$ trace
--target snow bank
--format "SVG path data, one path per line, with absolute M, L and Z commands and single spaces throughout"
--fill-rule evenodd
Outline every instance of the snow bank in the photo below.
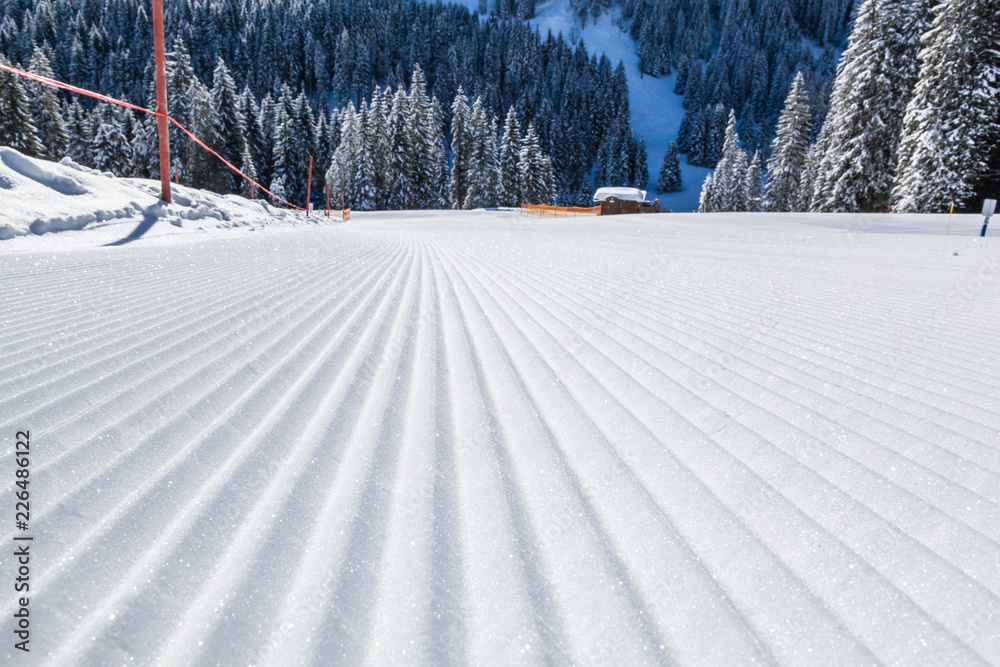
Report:
M 28 157 L 9 147 L 0 147 L 0 240 L 33 234 L 119 225 L 125 228 L 108 230 L 124 236 L 137 225 L 147 225 L 151 234 L 175 233 L 178 228 L 196 230 L 212 227 L 246 226 L 279 222 L 301 222 L 302 216 L 272 208 L 264 201 L 251 201 L 232 195 L 225 196 L 175 185 L 172 189 L 173 204 L 166 205 L 159 201 L 160 183 L 152 180 L 119 178 L 80 165 L 67 158 L 58 163 Z M 161 221 L 170 225 L 155 225 Z

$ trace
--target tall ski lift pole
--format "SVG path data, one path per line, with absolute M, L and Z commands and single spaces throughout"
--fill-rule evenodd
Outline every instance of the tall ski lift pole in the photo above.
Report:
M 157 104 L 157 123 L 159 143 L 159 165 L 161 185 L 161 200 L 166 203 L 171 203 L 170 173 L 170 156 L 167 113 L 166 78 L 163 9 L 162 0 L 153 0 L 153 23 L 155 62 L 156 71 L 155 75 Z

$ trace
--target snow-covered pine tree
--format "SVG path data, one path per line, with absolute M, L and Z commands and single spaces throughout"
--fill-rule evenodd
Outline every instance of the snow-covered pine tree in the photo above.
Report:
M 746 197 L 746 203 L 745 210 L 749 212 L 758 212 L 762 210 L 764 195 L 762 176 L 762 165 L 759 151 L 755 151 L 752 159 L 747 169 L 744 186 Z
M 216 110 L 212 103 L 210 90 L 198 79 L 194 77 L 187 93 L 191 109 L 188 129 L 199 137 L 211 137 L 214 129 L 219 122 Z M 197 145 L 188 155 L 185 171 L 187 182 L 195 187 L 205 187 L 211 180 L 213 172 L 218 169 L 226 169 L 215 156 Z
M 423 209 L 431 205 L 432 194 L 433 168 L 431 161 L 431 143 L 434 139 L 432 128 L 433 118 L 426 90 L 426 81 L 422 70 L 417 63 L 411 75 L 410 88 L 407 100 L 406 125 L 407 169 L 410 175 L 412 193 L 410 207 Z
M 386 160 L 384 167 L 383 180 L 386 185 L 386 200 L 381 204 L 388 210 L 399 210 L 411 208 L 414 193 L 409 167 L 406 119 L 409 107 L 404 89 L 401 85 L 396 91 L 388 117 L 385 136 Z
M 91 150 L 91 161 L 94 168 L 103 171 L 109 172 L 119 177 L 128 175 L 131 170 L 132 154 L 128 141 L 118 119 L 107 104 L 101 103 L 92 114 L 92 124 L 96 127 Z
M 521 137 L 519 120 L 515 108 L 511 105 L 506 116 L 500 145 L 499 168 L 499 198 L 501 206 L 518 206 L 521 200 L 520 184 L 521 182 L 519 166 Z
M 807 149 L 799 187 L 799 194 L 797 203 L 792 210 L 797 210 L 806 211 L 811 210 L 816 176 L 822 156 L 823 150 L 822 148 L 823 144 L 817 138 Z
M 298 185 L 297 196 L 304 202 L 307 195 L 307 188 L 309 184 L 309 166 L 310 158 L 315 156 L 314 152 L 317 148 L 318 144 L 316 132 L 317 125 L 314 111 L 308 97 L 303 91 L 295 98 L 293 132 L 298 139 L 297 146 L 298 151 L 296 164 L 298 168 L 295 181 Z M 317 192 L 314 187 L 313 192 Z
M 496 124 L 495 117 L 492 123 L 488 121 L 481 98 L 477 97 L 472 106 L 469 121 L 472 137 L 472 146 L 470 153 L 468 176 L 469 187 L 462 207 L 466 209 L 481 208 L 496 205 L 496 186 L 498 178 L 498 170 L 496 158 L 496 141 L 495 136 Z
M 282 200 L 287 200 L 288 198 L 284 183 L 282 176 L 278 175 L 273 178 L 269 185 L 269 189 L 272 195 L 271 200 L 272 204 L 279 208 L 284 208 L 285 204 Z
M 673 193 L 681 190 L 682 184 L 677 142 L 675 141 L 670 143 L 660 169 L 656 188 L 658 193 Z
M 540 176 L 542 203 L 551 204 L 555 204 L 556 190 L 556 177 L 552 158 L 548 154 L 541 153 Z
M 700 195 L 698 211 L 703 213 L 711 211 L 710 207 L 710 203 L 713 198 L 712 188 L 713 182 L 712 175 L 711 173 L 706 176 Z
M 472 145 L 472 135 L 469 118 L 470 114 L 468 99 L 463 90 L 459 88 L 452 105 L 451 136 L 451 147 L 453 154 L 453 159 L 449 189 L 450 200 L 452 208 L 461 208 L 467 195 L 469 184 L 468 175 L 470 156 Z
M 388 198 L 391 184 L 387 180 L 388 173 L 389 149 L 388 135 L 389 129 L 389 120 L 394 96 L 391 88 L 382 89 L 376 84 L 372 93 L 370 104 L 361 103 L 361 117 L 365 119 L 361 129 L 363 144 L 368 147 L 374 178 L 372 185 L 374 199 L 379 207 L 384 206 Z
M 0 72 L 0 145 L 8 146 L 32 157 L 45 157 L 46 149 L 40 138 L 38 130 L 31 117 L 31 106 L 23 86 L 16 75 Z M 0 53 L 0 64 L 11 66 L 10 62 Z
M 982 195 L 998 197 L 996 172 L 1000 172 L 1000 24 L 1000 2 L 996 0 L 950 0 L 938 6 L 931 28 L 924 37 L 919 76 L 906 112 L 903 126 L 897 182 L 893 192 L 897 211 L 918 212 L 944 212 L 953 200 L 958 208 L 967 208 Z M 975 176 L 993 170 L 992 190 L 984 189 L 990 182 Z
M 192 130 L 192 114 L 193 102 L 189 95 L 191 87 L 195 79 L 190 56 L 183 40 L 179 36 L 174 39 L 171 52 L 167 54 L 166 72 L 167 76 L 167 105 L 168 113 L 181 124 Z M 171 152 L 171 161 L 180 164 L 182 173 L 188 171 L 187 164 L 189 156 L 193 154 L 195 150 L 199 150 L 187 135 L 183 133 L 171 123 L 169 133 Z
M 637 141 L 631 140 L 630 165 L 632 175 L 631 180 L 631 185 L 636 188 L 643 190 L 647 189 L 649 178 L 648 162 L 646 146 L 644 138 L 640 137 Z
M 360 151 L 357 157 L 354 197 L 355 204 L 351 207 L 360 210 L 373 210 L 380 207 L 381 203 L 377 196 L 377 187 L 378 175 L 373 157 L 377 151 L 376 144 L 385 145 L 385 142 L 368 132 L 377 126 L 370 122 L 368 117 L 369 111 L 367 105 L 363 103 L 358 113 L 358 125 L 360 129 Z M 388 104 L 388 88 L 385 97 Z
M 220 56 L 213 74 L 213 87 L 210 94 L 211 103 L 215 111 L 214 122 L 208 143 L 224 158 L 235 165 L 240 163 L 247 148 L 246 122 L 240 110 L 240 101 L 235 82 Z M 210 189 L 223 194 L 236 192 L 240 187 L 241 178 L 223 165 L 217 163 L 206 184 Z
M 731 110 L 725 134 L 722 155 L 716 166 L 712 181 L 711 196 L 708 201 L 709 208 L 714 211 L 745 211 L 747 197 L 745 188 L 747 171 L 747 155 L 739 146 L 739 138 L 736 128 L 736 119 L 735 112 Z
M 276 105 L 274 148 L 274 176 L 281 176 L 290 201 L 297 202 L 305 201 L 307 186 L 308 162 L 315 140 L 314 121 L 311 108 L 305 96 L 301 94 L 295 98 L 287 85 L 283 85 L 281 95 Z
M 159 178 L 159 165 L 158 132 L 155 116 L 144 115 L 134 119 L 134 133 L 132 141 L 132 176 L 139 178 Z
M 68 138 L 56 89 L 39 83 L 28 83 L 31 100 L 32 113 L 42 141 L 46 149 L 45 158 L 52 160 L 59 160 L 67 154 Z M 36 46 L 33 52 L 29 67 L 31 73 L 50 78 L 54 76 L 49 60 L 42 49 Z
M 792 211 L 797 210 L 800 194 L 800 183 L 806 156 L 811 118 L 810 108 L 804 88 L 803 76 L 800 72 L 794 80 L 778 122 L 776 136 L 772 143 L 772 152 L 767 164 L 768 179 L 765 188 L 764 209 L 770 211 Z
M 93 133 L 89 116 L 76 99 L 68 106 L 65 113 L 68 151 L 69 158 L 83 165 L 90 165 L 90 149 L 93 139 Z
M 705 148 L 708 136 L 712 112 L 707 108 L 702 108 L 691 116 L 692 118 L 689 131 L 684 135 L 684 124 L 683 119 L 678 138 L 686 137 L 686 150 L 689 164 L 699 166 L 706 166 Z M 684 143 L 679 146 L 684 150 Z
M 545 161 L 546 156 L 541 152 L 538 137 L 532 124 L 530 124 L 522 140 L 519 164 L 519 168 L 521 175 L 521 190 L 524 203 L 533 204 L 545 203 L 551 201 L 554 191 L 554 183 L 550 182 Z
M 447 166 L 447 154 L 445 148 L 443 130 L 445 123 L 444 111 L 435 95 L 430 102 L 428 122 L 429 150 L 428 159 L 430 167 L 430 178 L 428 207 L 436 209 L 446 208 L 448 202 L 448 192 L 449 174 Z
M 261 117 L 261 113 L 249 88 L 245 87 L 240 96 L 239 105 L 240 115 L 245 120 L 247 145 L 251 159 L 258 174 L 258 180 L 263 183 L 269 182 L 271 142 L 265 131 Z
M 258 181 L 259 177 L 250 151 L 249 144 L 245 144 L 240 160 L 240 170 L 250 179 L 254 181 Z M 256 188 L 250 180 L 244 179 L 240 179 L 240 193 L 247 198 L 259 198 L 262 194 Z
M 812 209 L 822 211 L 865 211 L 886 210 L 896 168 L 896 152 L 905 108 L 916 74 L 917 36 L 908 30 L 911 8 L 908 0 L 864 0 L 859 7 L 847 49 L 842 56 L 831 96 L 830 110 L 824 122 L 831 127 L 827 146 L 817 171 Z
M 353 102 L 348 102 L 347 108 L 342 111 L 341 116 L 340 141 L 331 161 L 331 165 L 326 175 L 326 180 L 329 184 L 331 199 L 338 204 L 342 197 L 347 207 L 361 208 L 369 203 L 373 193 L 371 191 L 373 184 L 367 181 L 369 174 L 364 173 L 366 169 L 374 170 L 369 154 L 367 158 L 367 165 L 360 164 L 362 159 L 368 153 L 363 139 L 361 120 L 355 110 Z

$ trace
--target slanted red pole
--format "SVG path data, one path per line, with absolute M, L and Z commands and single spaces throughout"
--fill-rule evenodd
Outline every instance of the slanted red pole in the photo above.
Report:
M 170 156 L 167 115 L 166 77 L 163 10 L 162 0 L 153 0 L 153 25 L 156 74 L 155 75 L 157 98 L 157 124 L 159 139 L 159 160 L 161 180 L 161 200 L 171 204 L 170 174 Z
M 308 177 L 307 188 L 307 199 L 305 209 L 305 214 L 307 218 L 309 214 L 311 195 L 311 185 L 313 165 L 313 158 L 314 157 L 310 156 L 309 161 Z

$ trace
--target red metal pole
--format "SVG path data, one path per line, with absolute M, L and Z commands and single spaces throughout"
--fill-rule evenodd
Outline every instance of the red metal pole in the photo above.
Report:
M 153 23 L 156 76 L 155 74 L 157 97 L 157 124 L 159 139 L 159 160 L 161 180 L 161 200 L 167 203 L 171 203 L 170 177 L 170 156 L 167 115 L 166 77 L 163 10 L 162 0 L 153 0 Z
M 326 217 L 330 217 L 330 207 L 329 184 L 329 180 L 326 183 L 326 211 L 325 213 Z
M 309 215 L 310 204 L 311 194 L 311 185 L 313 165 L 313 158 L 314 157 L 310 156 L 309 161 L 308 179 L 307 186 L 307 199 L 305 209 L 305 214 L 307 218 Z

